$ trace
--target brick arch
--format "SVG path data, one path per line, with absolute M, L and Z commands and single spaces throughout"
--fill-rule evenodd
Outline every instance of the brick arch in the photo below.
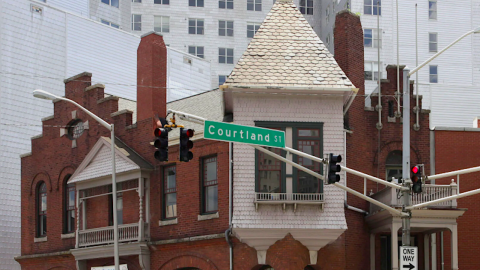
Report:
M 183 255 L 172 258 L 163 264 L 158 270 L 173 270 L 185 268 L 190 267 L 194 267 L 198 268 L 202 270 L 219 270 L 212 262 L 212 261 L 205 257 L 195 254 L 186 254 L 188 255 Z
M 310 257 L 308 248 L 301 243 L 297 240 L 289 233 L 282 239 L 277 241 L 267 250 L 266 259 L 266 264 L 270 266 L 275 269 L 301 269 L 310 263 Z M 289 256 L 283 256 L 283 254 L 289 254 Z
M 35 192 L 33 192 L 36 187 L 38 183 L 38 182 L 43 181 L 45 182 L 47 186 L 47 190 L 52 191 L 52 186 L 51 179 L 48 173 L 44 171 L 44 172 L 37 173 L 34 177 L 31 182 L 30 191 L 30 195 L 31 195 Z
M 57 182 L 56 189 L 57 191 L 60 190 L 60 186 L 64 187 L 63 186 L 63 182 L 65 178 L 65 176 L 69 174 L 73 175 L 76 169 L 75 168 L 73 165 L 69 165 L 69 166 L 64 167 L 61 171 L 58 177 Z
M 380 160 L 378 157 L 378 152 L 375 152 L 374 163 L 375 164 L 382 164 L 386 160 L 389 153 L 396 150 L 403 151 L 403 143 L 400 141 L 392 141 L 382 146 L 380 153 Z M 412 146 L 410 146 L 410 151 L 415 155 L 411 156 L 411 163 L 420 162 L 422 161 L 422 158 L 420 152 L 416 147 Z

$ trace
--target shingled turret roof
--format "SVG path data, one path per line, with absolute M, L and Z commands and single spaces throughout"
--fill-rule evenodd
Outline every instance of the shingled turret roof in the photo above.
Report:
M 337 63 L 332 55 L 291 0 L 277 0 L 241 58 L 224 84 L 223 88 L 238 87 L 259 88 L 295 88 L 339 90 L 347 91 L 355 88 Z

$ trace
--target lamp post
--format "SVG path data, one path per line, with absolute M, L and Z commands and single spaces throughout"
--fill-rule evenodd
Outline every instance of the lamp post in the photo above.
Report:
M 45 91 L 37 89 L 33 91 L 33 96 L 39 98 L 49 100 L 59 99 L 73 104 L 82 110 L 90 116 L 111 132 L 111 142 L 112 164 L 112 198 L 113 212 L 114 234 L 114 258 L 115 270 L 119 270 L 119 260 L 118 237 L 118 231 L 117 208 L 117 193 L 116 178 L 115 155 L 115 145 L 114 124 L 110 124 L 105 121 L 91 112 L 74 101 L 63 97 L 60 97 Z
M 471 34 L 480 33 L 480 26 L 464 34 L 421 64 L 410 71 L 406 67 L 403 72 L 403 138 L 402 169 L 403 185 L 406 187 L 410 187 L 411 182 L 409 173 L 411 165 L 410 162 L 410 83 L 409 85 L 410 77 L 423 67 L 429 63 L 452 46 Z M 410 246 L 410 223 L 411 215 L 402 217 L 402 246 Z M 403 205 L 404 203 L 403 211 L 409 213 L 410 210 L 404 208 L 411 205 L 410 196 L 410 189 L 404 189 L 402 192 L 404 200 Z

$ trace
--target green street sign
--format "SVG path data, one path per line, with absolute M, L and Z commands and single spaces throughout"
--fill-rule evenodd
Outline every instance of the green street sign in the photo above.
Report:
M 269 129 L 250 126 L 246 126 L 220 122 L 210 121 L 206 120 L 204 126 L 204 139 L 218 140 L 232 142 L 236 142 L 266 146 L 270 147 L 285 148 L 285 132 L 276 130 Z

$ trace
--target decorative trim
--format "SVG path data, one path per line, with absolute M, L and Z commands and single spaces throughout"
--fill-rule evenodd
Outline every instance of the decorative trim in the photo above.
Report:
M 104 90 L 105 86 L 104 84 L 94 84 L 96 85 L 92 85 L 88 87 L 86 87 L 84 91 L 86 92 L 97 88 L 103 88 Z
M 32 155 L 32 152 L 28 152 L 30 153 L 21 154 L 20 157 L 21 158 L 27 157 Z
M 64 80 L 64 83 L 69 83 L 67 82 L 73 81 L 81 77 L 85 76 L 92 77 L 92 73 L 87 72 L 83 72 L 81 73 L 71 77 Z
M 125 110 L 118 111 L 111 114 L 111 117 L 113 117 L 123 114 L 133 114 L 133 111 L 127 109 L 123 109 Z
M 52 119 L 54 119 L 54 115 L 50 115 L 52 116 L 48 116 L 41 119 L 42 122 L 45 121 Z
M 137 123 L 135 123 L 126 127 L 126 130 L 133 129 L 137 127 Z M 152 144 L 153 146 L 153 143 Z
M 178 218 L 174 218 L 176 219 L 166 220 L 159 220 L 159 226 L 165 226 L 178 224 Z
M 120 97 L 114 96 L 108 96 L 108 97 L 101 99 L 97 100 L 97 104 L 100 104 L 106 102 L 110 100 L 117 100 L 118 102 L 119 98 Z
M 75 232 L 71 233 L 65 234 L 61 234 L 61 239 L 64 239 L 75 238 Z
M 38 139 L 43 137 L 43 134 L 41 134 L 31 137 L 31 140 Z
M 24 255 L 15 257 L 14 259 L 18 261 L 18 260 L 29 259 L 40 258 L 44 257 L 59 256 L 71 255 L 71 254 L 70 250 L 66 251 L 57 252 L 49 253 L 36 254 L 28 255 Z
M 47 241 L 47 236 L 43 237 L 35 237 L 34 239 L 34 243 L 45 242 Z
M 219 218 L 219 214 L 217 211 L 216 213 L 210 214 L 198 215 L 198 221 L 202 221 L 207 220 Z
M 178 243 L 185 242 L 189 242 L 207 240 L 216 239 L 225 237 L 225 235 L 223 233 L 221 234 L 204 235 L 191 237 L 164 240 L 149 242 L 150 245 L 160 245 Z

